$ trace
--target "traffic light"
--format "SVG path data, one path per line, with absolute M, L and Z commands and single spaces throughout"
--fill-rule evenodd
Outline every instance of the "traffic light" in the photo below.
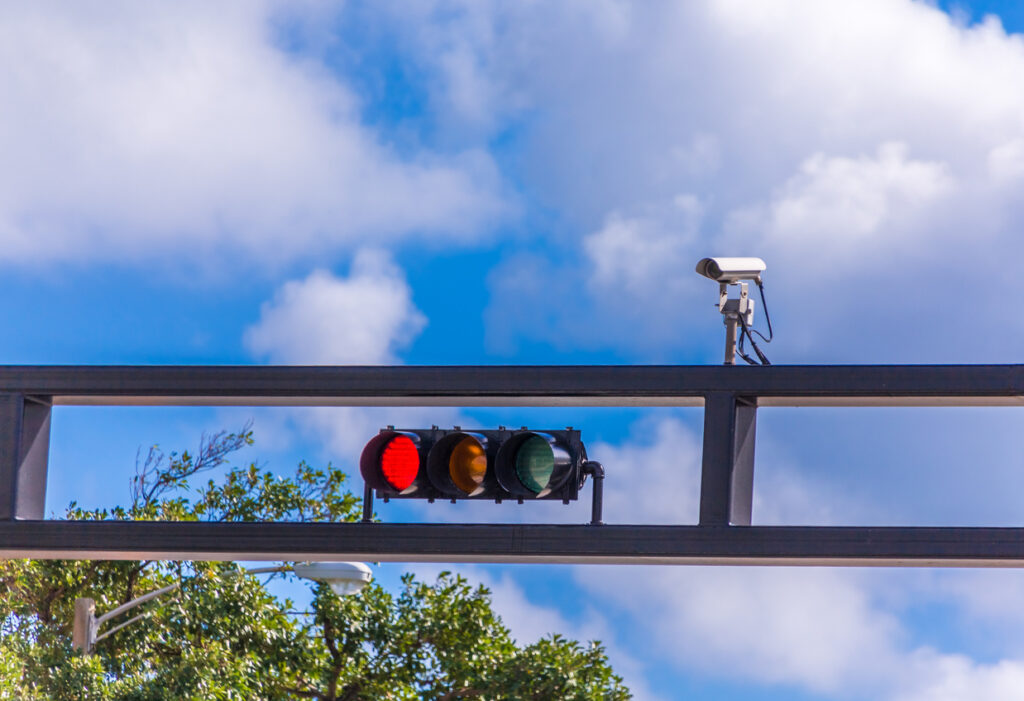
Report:
M 585 477 L 586 452 L 578 430 L 509 430 L 504 428 L 485 430 L 439 429 L 395 429 L 389 426 L 368 442 L 360 457 L 360 471 L 367 485 L 384 498 L 449 499 L 538 500 L 559 499 L 566 503 L 577 498 Z

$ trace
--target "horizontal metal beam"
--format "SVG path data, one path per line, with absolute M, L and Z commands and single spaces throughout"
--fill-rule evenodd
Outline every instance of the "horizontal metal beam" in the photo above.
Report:
M 53 398 L 54 405 L 262 405 L 355 406 L 359 405 L 552 406 L 700 406 L 708 393 L 723 392 L 759 398 L 758 406 L 925 406 L 1024 405 L 1024 365 L 776 366 L 765 367 L 681 366 L 288 366 L 0 366 L 0 392 Z
M 313 560 L 584 564 L 761 565 L 1024 567 L 1024 528 L 845 527 L 802 527 L 516 525 L 225 523 L 99 521 L 0 521 L 0 557 L 63 559 Z

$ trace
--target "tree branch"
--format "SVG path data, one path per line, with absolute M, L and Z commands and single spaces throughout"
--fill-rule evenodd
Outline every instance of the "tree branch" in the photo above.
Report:
M 328 686 L 327 695 L 322 698 L 330 701 L 336 701 L 337 697 L 337 685 L 340 674 L 344 666 L 341 655 L 333 638 L 334 629 L 329 620 L 325 617 L 322 628 L 326 645 L 334 663 L 331 669 L 331 674 Z

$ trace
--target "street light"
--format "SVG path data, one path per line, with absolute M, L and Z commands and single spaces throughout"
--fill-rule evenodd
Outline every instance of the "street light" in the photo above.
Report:
M 137 615 L 98 635 L 99 629 L 104 623 L 146 602 L 180 588 L 179 582 L 138 597 L 100 616 L 95 616 L 95 600 L 83 597 L 76 599 L 75 604 L 72 644 L 74 649 L 90 655 L 96 643 L 145 616 L 146 614 Z M 343 596 L 358 593 L 373 577 L 370 569 L 365 563 L 345 562 L 315 562 L 255 568 L 244 571 L 244 574 L 259 574 L 291 571 L 303 578 L 327 583 L 336 594 Z
M 292 571 L 298 576 L 303 578 L 327 583 L 337 595 L 344 596 L 358 593 L 372 578 L 371 570 L 365 563 L 351 562 L 314 562 L 292 565 Z M 249 570 L 251 574 L 257 570 Z

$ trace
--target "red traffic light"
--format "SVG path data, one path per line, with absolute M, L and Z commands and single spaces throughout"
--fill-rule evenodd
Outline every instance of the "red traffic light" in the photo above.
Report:
M 400 494 L 415 491 L 415 485 L 420 468 L 419 437 L 415 433 L 388 431 L 383 431 L 370 441 L 364 449 L 360 461 L 360 471 L 365 481 L 375 489 Z

